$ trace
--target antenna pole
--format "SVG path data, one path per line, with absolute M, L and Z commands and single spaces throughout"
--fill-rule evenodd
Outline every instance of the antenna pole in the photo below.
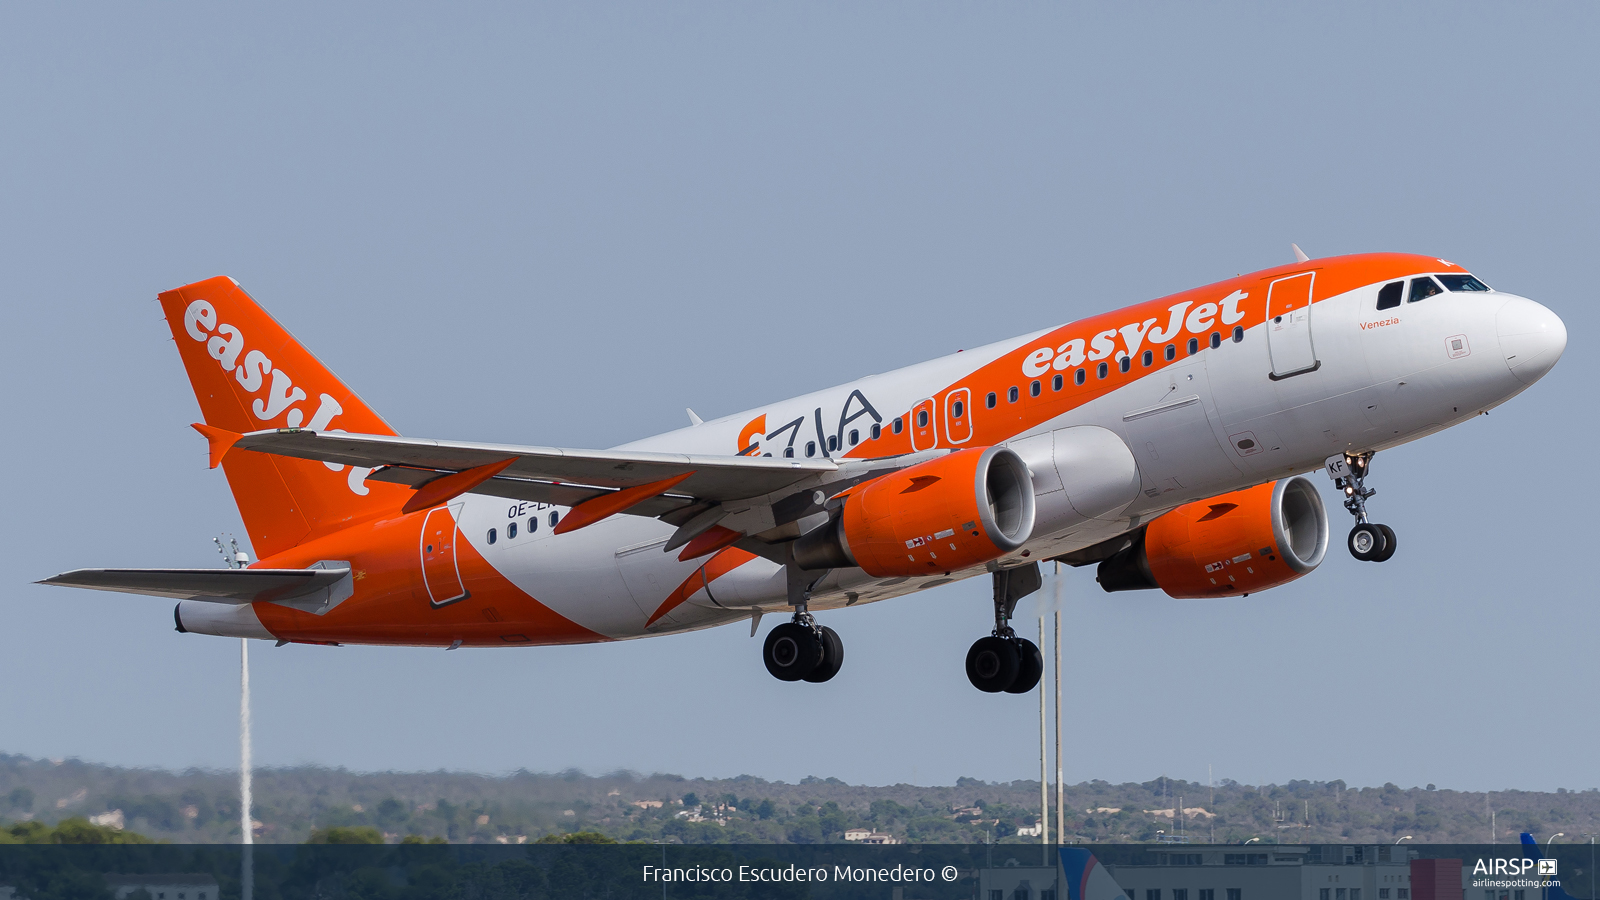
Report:
M 240 777 L 242 853 L 241 862 L 241 900 L 253 900 L 253 860 L 252 773 L 251 733 L 248 639 L 242 639 L 240 661 L 240 746 L 241 760 Z
M 1048 865 L 1048 849 L 1050 837 L 1049 815 L 1048 780 L 1047 768 L 1048 764 L 1046 734 L 1046 699 L 1042 682 L 1039 686 L 1039 750 L 1041 785 L 1041 802 L 1039 823 L 1043 858 L 1042 865 Z M 1040 640 L 1041 645 L 1045 642 L 1044 617 L 1041 612 L 1038 619 Z
M 1054 675 L 1055 697 L 1055 748 L 1056 770 L 1056 838 L 1058 845 L 1064 841 L 1065 828 L 1064 811 L 1064 780 L 1062 757 L 1062 736 L 1061 713 L 1062 698 L 1061 675 L 1061 614 L 1059 603 L 1054 615 L 1055 635 L 1055 670 Z M 1057 579 L 1057 592 L 1059 593 L 1059 573 Z

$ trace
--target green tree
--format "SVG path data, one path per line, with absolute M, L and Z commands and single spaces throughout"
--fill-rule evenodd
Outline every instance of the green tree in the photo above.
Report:
M 308 844 L 384 844 L 383 834 L 370 825 L 360 827 L 332 827 L 324 829 L 313 829 Z

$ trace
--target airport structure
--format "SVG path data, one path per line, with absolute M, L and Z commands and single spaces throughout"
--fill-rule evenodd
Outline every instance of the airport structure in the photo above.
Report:
M 1460 860 L 1422 859 L 1406 847 L 1382 845 L 1264 845 L 1226 846 L 1176 844 L 1145 849 L 1100 850 L 1107 857 L 1098 863 L 1128 900 L 1463 900 L 1466 882 Z M 979 872 L 978 900 L 1107 900 L 1075 884 L 1062 863 L 1053 866 L 1027 865 L 1015 858 Z M 1485 900 L 1537 900 L 1537 890 L 1520 897 L 1492 895 Z

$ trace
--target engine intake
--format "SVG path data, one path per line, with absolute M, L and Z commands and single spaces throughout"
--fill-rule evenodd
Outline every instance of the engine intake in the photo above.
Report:
M 795 562 L 803 569 L 859 567 L 875 577 L 910 576 L 952 571 L 988 562 L 1022 546 L 1032 535 L 1035 513 L 1032 477 L 1024 461 L 1014 452 L 1002 446 L 961 450 L 872 480 L 849 491 L 842 509 L 827 524 L 802 536 L 794 545 Z
M 1152 521 L 1132 545 L 1100 563 L 1096 578 L 1107 592 L 1158 588 L 1174 598 L 1238 596 L 1282 585 L 1314 570 L 1323 561 L 1329 541 L 1329 525 L 1320 495 L 1308 479 L 1298 476 L 1180 506 Z

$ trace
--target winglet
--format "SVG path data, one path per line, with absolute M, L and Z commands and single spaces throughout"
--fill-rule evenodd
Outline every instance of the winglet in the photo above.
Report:
M 192 423 L 192 427 L 208 439 L 209 445 L 209 468 L 214 469 L 218 467 L 227 453 L 242 436 L 241 434 L 201 423 Z
M 468 491 L 502 471 L 519 457 L 511 457 L 499 462 L 476 467 L 440 477 L 422 484 L 416 492 L 402 507 L 402 513 L 410 513 L 434 507 Z
M 1303 263 L 1309 261 L 1310 258 L 1300 248 L 1297 243 L 1291 243 L 1291 247 L 1294 253 L 1297 262 Z
M 693 475 L 694 470 L 658 481 L 624 489 L 587 500 L 572 508 L 555 526 L 553 533 L 559 535 L 582 528 L 629 509 L 670 489 Z

